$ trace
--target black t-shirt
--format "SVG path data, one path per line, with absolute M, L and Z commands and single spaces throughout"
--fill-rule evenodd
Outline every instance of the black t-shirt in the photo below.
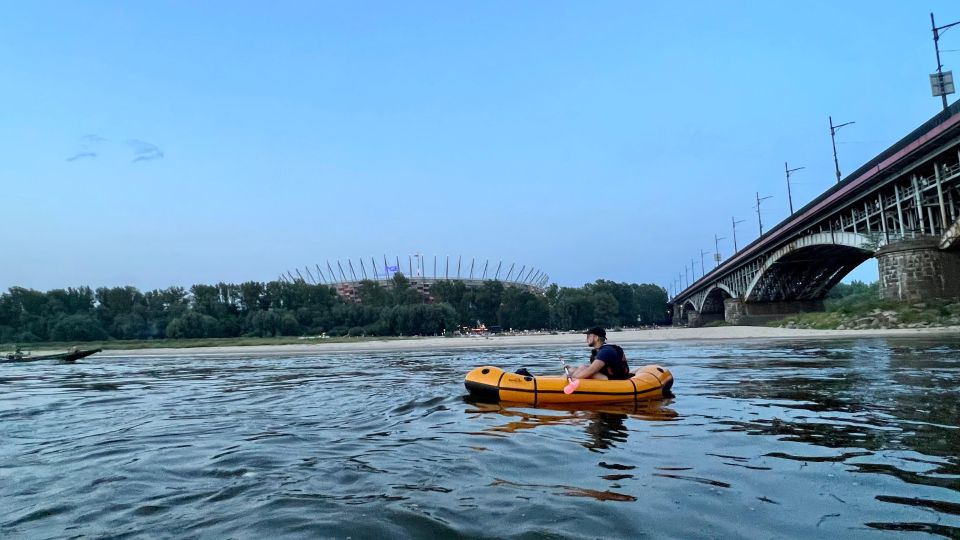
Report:
M 602 361 L 606 365 L 599 371 L 612 380 L 622 380 L 630 378 L 631 374 L 623 350 L 619 346 L 610 344 L 605 344 L 598 349 L 594 350 L 591 356 L 593 361 L 593 359 Z

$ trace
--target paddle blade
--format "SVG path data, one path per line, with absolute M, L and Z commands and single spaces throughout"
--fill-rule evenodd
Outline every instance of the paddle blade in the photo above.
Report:
M 565 394 L 571 394 L 579 387 L 580 383 L 580 379 L 570 379 L 568 384 L 564 388 L 563 390 Z

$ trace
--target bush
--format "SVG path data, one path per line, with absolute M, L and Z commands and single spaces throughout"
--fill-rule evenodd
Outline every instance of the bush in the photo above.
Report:
M 389 335 L 388 330 L 383 322 L 384 321 L 379 320 L 375 322 L 362 327 L 363 335 L 370 336 L 380 336 Z
M 246 323 L 247 330 L 245 334 L 249 336 L 266 337 L 273 337 L 279 334 L 282 316 L 274 309 L 269 311 L 260 311 L 252 312 L 247 316 Z
M 210 337 L 220 337 L 221 331 L 219 322 L 213 317 L 190 311 L 181 316 L 171 320 L 166 329 L 166 337 L 174 339 L 190 339 Z
M 111 333 L 115 338 L 127 340 L 136 339 L 140 339 L 146 336 L 147 332 L 147 327 L 146 322 L 142 316 L 134 313 L 117 315 L 114 319 Z
M 295 336 L 301 334 L 301 326 L 296 317 L 291 313 L 287 312 L 282 315 L 280 323 L 280 334 L 286 336 Z
M 94 341 L 107 339 L 107 333 L 103 328 L 98 320 L 88 315 L 75 314 L 64 317 L 55 324 L 51 331 L 51 339 L 55 341 Z
M 435 304 L 403 305 L 385 309 L 381 315 L 383 328 L 393 335 L 437 335 L 442 334 L 444 330 L 455 328 L 456 324 L 456 313 L 450 304 Z
M 9 343 L 14 341 L 14 337 L 16 333 L 15 329 L 13 327 L 0 325 L 0 343 Z
M 29 343 L 38 342 L 42 341 L 40 337 L 28 331 L 24 331 L 16 334 L 15 333 L 13 341 L 17 343 Z

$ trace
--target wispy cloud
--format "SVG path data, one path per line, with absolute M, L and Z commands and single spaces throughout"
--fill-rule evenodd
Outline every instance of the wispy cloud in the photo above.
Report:
M 110 150 L 113 146 L 108 139 L 93 133 L 80 136 L 80 149 L 65 160 L 71 162 L 83 159 L 94 159 L 102 155 L 109 156 L 110 152 L 104 154 L 103 150 Z M 165 157 L 163 152 L 157 145 L 138 139 L 129 139 L 124 142 L 130 147 L 133 153 L 132 163 L 162 159 Z
M 94 152 L 84 151 L 85 152 L 80 152 L 66 159 L 66 161 L 70 162 L 82 159 L 89 158 L 97 158 L 97 154 Z
M 81 142 L 83 145 L 94 144 L 107 141 L 108 140 L 96 134 L 88 134 L 81 137 Z
M 133 139 L 126 141 L 132 147 L 134 155 L 132 162 L 136 163 L 136 162 L 160 159 L 164 159 L 164 154 L 159 147 L 151 143 L 140 140 Z
M 67 163 L 83 159 L 92 159 L 98 156 L 97 152 L 93 151 L 93 147 L 108 140 L 96 134 L 88 134 L 80 137 L 80 150 L 71 157 L 66 158 Z

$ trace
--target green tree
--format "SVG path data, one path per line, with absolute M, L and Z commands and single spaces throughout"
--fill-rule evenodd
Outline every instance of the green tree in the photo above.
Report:
M 114 317 L 110 332 L 113 337 L 123 340 L 143 339 L 149 337 L 149 328 L 146 321 L 143 316 L 137 313 L 124 313 Z
M 192 311 L 189 311 L 169 322 L 166 329 L 166 337 L 174 339 L 185 339 L 215 337 L 220 337 L 221 333 L 220 323 L 216 319 L 211 316 Z
M 501 304 L 498 309 L 497 319 L 502 327 L 523 330 L 546 328 L 550 322 L 550 312 L 548 303 L 546 298 L 515 287 L 509 287 L 504 290 Z
M 383 323 L 391 335 L 438 335 L 455 326 L 456 314 L 452 307 L 448 304 L 410 304 L 396 306 L 385 309 L 382 315 Z
M 49 337 L 50 324 L 55 322 L 42 315 L 37 315 L 26 312 L 20 314 L 16 341 L 32 342 L 47 341 Z
M 189 308 L 186 289 L 180 287 L 168 287 L 170 288 L 153 290 L 144 294 L 145 311 L 143 316 L 146 324 L 145 337 L 149 339 L 158 339 L 166 337 L 165 332 L 169 322 L 185 313 Z
M 124 287 L 116 287 L 110 288 L 104 287 L 96 289 L 96 301 L 98 305 L 97 309 L 100 320 L 106 324 L 110 324 L 116 315 L 128 313 L 133 313 L 136 307 L 142 307 L 145 303 L 142 293 L 134 287 L 130 286 Z
M 505 289 L 503 283 L 499 281 L 486 281 L 478 288 L 473 291 L 473 302 L 472 300 L 473 312 L 477 319 L 488 325 L 498 320 L 498 312 L 503 302 L 504 293 Z
M 592 284 L 585 285 L 584 289 L 595 295 L 594 302 L 596 306 L 594 310 L 599 309 L 603 312 L 597 315 L 602 322 L 596 323 L 608 326 L 623 326 L 636 324 L 638 311 L 634 297 L 634 291 L 631 285 L 601 279 Z M 606 311 L 609 306 L 607 297 L 596 295 L 606 294 L 615 299 L 617 306 L 615 313 L 610 313 Z M 603 302 L 602 306 L 597 302 Z
M 92 313 L 94 309 L 95 296 L 90 287 L 80 287 L 79 288 L 55 289 L 47 292 L 47 314 L 52 315 L 63 314 L 67 315 Z
M 595 316 L 595 306 L 592 295 L 584 289 L 563 287 L 555 292 L 554 298 L 555 304 L 552 308 L 551 320 L 556 322 L 558 328 L 565 329 L 584 329 L 596 325 Z
M 284 312 L 280 321 L 280 335 L 291 336 L 301 335 L 301 326 L 295 315 L 290 312 Z
M 615 297 L 610 292 L 601 292 L 593 294 L 594 315 L 593 320 L 595 324 L 606 327 L 613 327 L 619 325 L 618 311 L 619 313 L 619 306 Z
M 667 308 L 668 294 L 665 288 L 651 284 L 634 284 L 633 286 L 635 300 L 637 308 L 637 316 L 641 324 L 662 324 L 668 321 Z
M 260 311 L 269 309 L 269 304 L 265 302 L 265 287 L 263 283 L 253 281 L 249 281 L 239 284 L 240 300 L 240 305 L 243 313 L 249 313 L 255 311 Z
M 273 310 L 269 311 L 253 311 L 248 314 L 246 318 L 245 331 L 246 335 L 260 337 L 272 337 L 281 335 L 282 310 Z
M 20 311 L 19 306 L 15 306 L 12 296 L 8 293 L 3 293 L 0 297 L 0 326 L 12 327 L 19 324 L 19 317 Z
M 63 317 L 54 325 L 50 333 L 51 339 L 57 341 L 88 341 L 103 340 L 108 337 L 106 332 L 96 318 L 90 315 L 82 314 L 76 314 Z
M 875 282 L 868 284 L 859 280 L 855 280 L 849 283 L 838 283 L 827 293 L 827 299 L 838 299 L 855 295 L 871 295 L 876 293 L 879 298 L 879 282 Z
M 391 301 L 391 296 L 388 291 L 377 282 L 370 280 L 362 280 L 357 287 L 357 294 L 362 305 L 372 307 L 381 308 L 390 305 Z
M 26 313 L 33 315 L 45 315 L 47 312 L 47 297 L 43 292 L 19 287 L 11 287 L 9 290 L 10 304 L 17 314 Z
M 462 281 L 443 280 L 433 284 L 430 289 L 430 294 L 435 303 L 445 303 L 449 305 L 454 309 L 456 316 L 458 325 L 465 324 L 474 324 L 477 319 L 473 304 L 473 296 Z
M 825 301 L 825 306 L 828 311 L 839 311 L 847 313 L 861 312 L 877 302 L 880 298 L 878 281 L 868 284 L 861 281 L 854 281 L 848 284 L 841 283 L 836 285 L 829 292 Z
M 409 280 L 401 273 L 397 271 L 392 278 L 392 293 L 394 305 L 403 305 L 424 303 L 425 299 L 417 290 L 412 287 Z
M 220 289 L 216 286 L 196 284 L 191 287 L 190 292 L 192 297 L 191 306 L 194 311 L 201 314 L 216 317 L 225 313 L 226 311 L 221 300 Z

